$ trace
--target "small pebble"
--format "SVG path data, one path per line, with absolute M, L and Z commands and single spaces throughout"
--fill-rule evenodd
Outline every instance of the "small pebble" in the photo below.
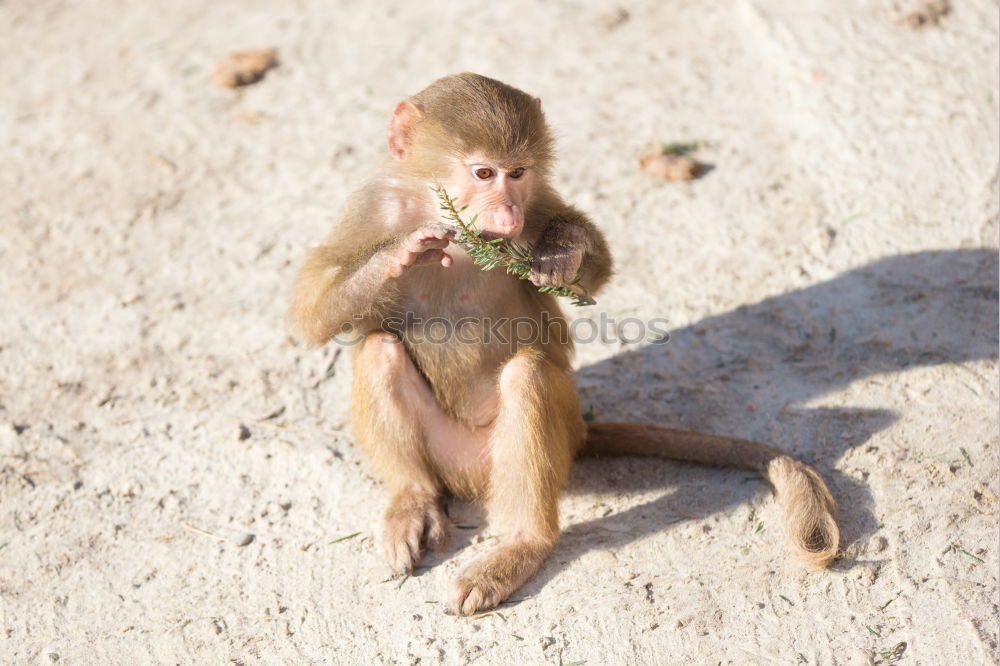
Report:
M 255 540 L 255 535 L 251 533 L 248 533 L 238 540 L 237 544 L 239 547 L 243 547 L 247 546 Z

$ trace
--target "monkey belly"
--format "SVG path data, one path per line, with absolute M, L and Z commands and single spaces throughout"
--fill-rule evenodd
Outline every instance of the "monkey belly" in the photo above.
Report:
M 465 393 L 460 417 L 441 403 L 425 373 L 420 370 L 408 350 L 403 365 L 392 379 L 395 394 L 405 410 L 415 417 L 420 426 L 427 459 L 445 485 L 456 495 L 470 497 L 481 495 L 485 490 L 491 467 L 489 438 L 499 409 L 499 399 L 494 381 L 486 377 L 477 382 L 466 378 Z
M 450 419 L 441 411 L 441 419 L 433 423 L 433 427 L 427 430 L 425 442 L 428 456 L 439 477 L 453 494 L 460 497 L 475 498 L 485 493 L 492 465 L 490 446 L 491 424 L 469 428 Z
M 440 478 L 451 491 L 458 496 L 471 497 L 481 495 L 486 489 L 491 467 L 490 437 L 498 409 L 498 398 L 494 390 L 484 391 L 469 419 L 461 423 L 442 407 L 421 376 L 426 394 L 420 401 L 420 420 L 422 424 L 427 457 Z

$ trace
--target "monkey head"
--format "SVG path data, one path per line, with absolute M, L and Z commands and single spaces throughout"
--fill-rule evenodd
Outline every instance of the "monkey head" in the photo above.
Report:
M 482 152 L 457 156 L 444 183 L 450 195 L 457 198 L 460 205 L 466 206 L 470 215 L 476 215 L 476 227 L 488 237 L 516 238 L 522 232 L 524 225 L 524 213 L 535 177 L 531 165 L 521 164 L 515 165 Z
M 476 226 L 488 237 L 516 238 L 524 228 L 526 211 L 534 193 L 544 184 L 553 155 L 553 141 L 542 112 L 540 100 L 503 83 L 476 74 L 466 73 L 440 79 L 413 97 L 398 104 L 391 120 L 388 136 L 388 149 L 403 173 L 419 181 L 440 181 L 470 217 L 476 215 Z

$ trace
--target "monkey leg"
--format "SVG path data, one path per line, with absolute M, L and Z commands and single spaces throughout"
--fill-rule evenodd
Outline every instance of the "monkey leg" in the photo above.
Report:
M 392 495 L 382 524 L 381 545 L 386 560 L 396 573 L 409 573 L 419 561 L 422 543 L 434 550 L 441 550 L 447 541 L 446 520 L 440 505 L 440 483 L 427 457 L 424 425 L 439 407 L 427 383 L 417 370 L 401 342 L 391 334 L 379 332 L 368 335 L 354 361 L 354 380 L 351 402 L 352 421 L 358 441 L 373 461 L 376 472 L 388 486 Z
M 491 462 L 487 505 L 491 521 L 503 535 L 499 544 L 460 573 L 454 587 L 449 609 L 455 614 L 468 615 L 497 606 L 536 573 L 558 539 L 558 496 L 568 477 L 571 463 L 583 440 L 584 426 L 579 410 L 575 386 L 567 373 L 554 366 L 535 350 L 523 350 L 503 367 L 498 381 L 499 409 L 489 437 Z

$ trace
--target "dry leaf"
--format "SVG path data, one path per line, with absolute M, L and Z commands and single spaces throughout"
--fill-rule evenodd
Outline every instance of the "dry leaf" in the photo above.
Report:
M 218 87 L 232 88 L 251 84 L 261 79 L 267 71 L 277 65 L 276 49 L 265 49 L 265 50 L 231 53 L 219 60 L 213 74 L 213 81 Z
M 672 181 L 689 181 L 697 177 L 701 171 L 701 165 L 695 160 L 687 156 L 679 155 L 657 148 L 642 156 L 639 161 L 641 170 L 651 176 Z
M 916 9 L 908 13 L 904 14 L 897 12 L 896 20 L 912 29 L 919 29 L 931 26 L 935 26 L 939 24 L 942 18 L 949 14 L 951 9 L 949 0 L 923 0 Z

